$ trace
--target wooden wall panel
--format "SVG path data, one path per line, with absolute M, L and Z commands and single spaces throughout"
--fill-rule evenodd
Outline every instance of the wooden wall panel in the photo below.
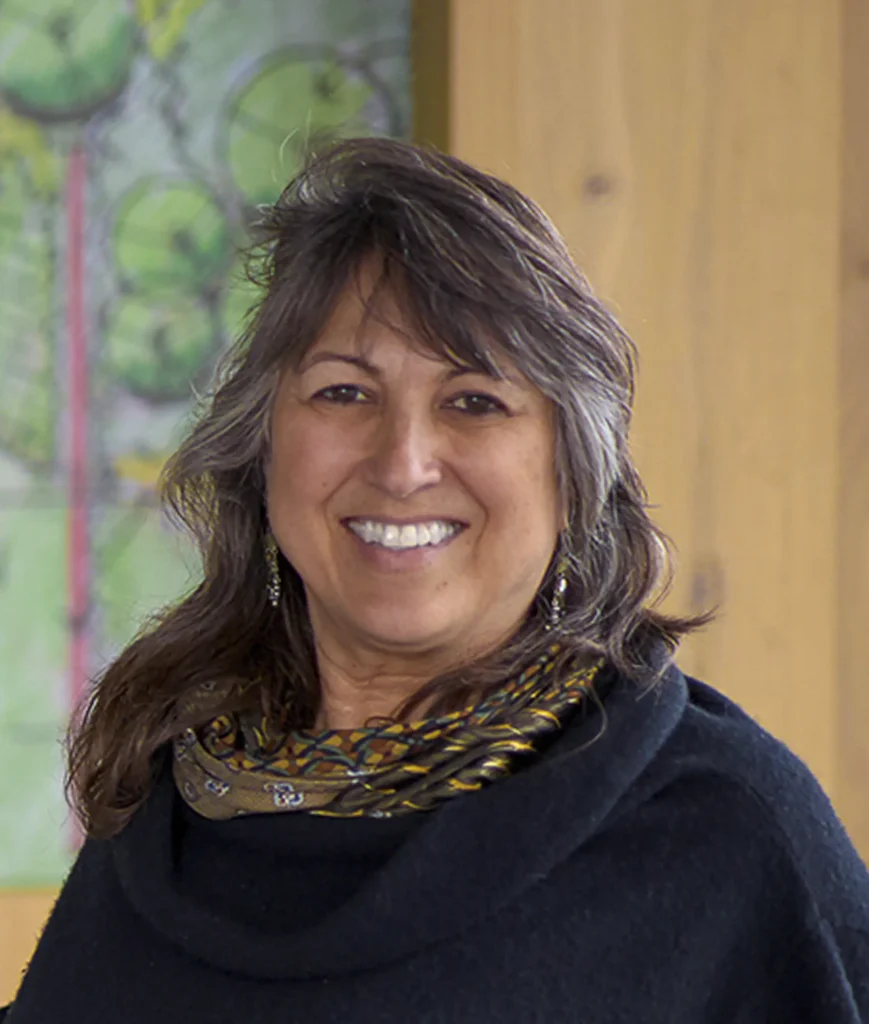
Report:
M 52 892 L 0 892 L 0 1008 L 10 1002 L 17 990 L 22 972 L 31 955 L 41 931 L 56 897 Z
M 840 389 L 840 432 L 838 508 L 839 575 L 838 580 L 840 702 L 839 710 L 840 750 L 837 802 L 851 832 L 865 856 L 869 859 L 869 131 L 869 7 L 864 0 L 845 0 L 843 24 L 844 98 L 844 150 L 842 192 L 842 319 Z
M 681 568 L 672 603 L 681 609 L 721 601 L 721 620 L 686 646 L 682 664 L 732 695 L 806 759 L 830 791 L 835 787 L 838 716 L 836 682 L 836 527 L 839 163 L 840 159 L 839 4 L 833 0 L 573 0 L 463 0 L 453 5 L 450 126 L 452 151 L 513 181 L 546 207 L 600 293 L 616 307 L 640 347 L 641 369 L 634 446 L 660 520 L 679 546 Z

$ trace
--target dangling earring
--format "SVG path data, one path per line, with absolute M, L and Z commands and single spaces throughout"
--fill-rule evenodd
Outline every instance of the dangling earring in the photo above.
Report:
M 281 580 L 279 568 L 279 560 L 277 544 L 272 534 L 268 533 L 265 539 L 265 557 L 268 570 L 267 596 L 271 607 L 275 608 L 280 604 L 281 588 Z
M 569 564 L 568 557 L 563 554 L 559 560 L 553 586 L 553 590 L 547 622 L 544 627 L 546 631 L 551 631 L 559 622 L 562 618 L 565 610 L 564 599 L 568 584 L 567 575 Z

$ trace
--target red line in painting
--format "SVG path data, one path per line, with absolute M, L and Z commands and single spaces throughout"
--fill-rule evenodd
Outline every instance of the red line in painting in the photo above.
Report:
M 67 240 L 66 251 L 66 316 L 68 396 L 68 511 L 67 561 L 68 573 L 68 694 L 71 710 L 77 707 L 87 691 L 89 668 L 90 542 L 88 519 L 88 444 L 89 384 L 84 284 L 86 156 L 83 146 L 74 145 L 69 156 L 66 185 Z

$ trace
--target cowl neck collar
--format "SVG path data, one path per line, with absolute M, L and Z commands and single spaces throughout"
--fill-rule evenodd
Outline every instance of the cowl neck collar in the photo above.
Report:
M 687 701 L 686 680 L 672 667 L 654 688 L 641 692 L 635 684 L 614 678 L 603 695 L 603 711 L 587 701 L 536 762 L 484 789 L 445 803 L 433 811 L 392 819 L 338 819 L 299 815 L 259 815 L 233 822 L 205 822 L 206 827 L 232 830 L 233 842 L 248 845 L 251 857 L 261 857 L 264 871 L 282 857 L 326 856 L 356 862 L 367 858 L 373 866 L 351 892 L 314 921 L 289 921 L 278 931 L 232 914 L 218 901 L 206 905 L 192 896 L 179 869 L 179 842 L 183 841 L 178 798 L 168 756 L 151 797 L 119 836 L 109 841 L 113 863 L 123 890 L 134 909 L 171 943 L 224 971 L 264 979 L 303 979 L 344 974 L 374 968 L 406 957 L 431 944 L 447 940 L 512 901 L 580 849 L 602 826 L 678 725 Z M 296 884 L 307 884 L 302 871 Z

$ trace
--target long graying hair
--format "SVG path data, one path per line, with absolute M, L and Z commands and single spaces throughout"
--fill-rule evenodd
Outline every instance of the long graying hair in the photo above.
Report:
M 441 713 L 482 697 L 558 640 L 563 658 L 603 659 L 640 683 L 652 682 L 682 636 L 706 618 L 673 618 L 655 608 L 671 575 L 667 541 L 647 515 L 645 493 L 626 444 L 634 390 L 634 349 L 629 337 L 593 294 L 546 215 L 516 189 L 447 155 L 393 140 L 357 139 L 341 142 L 314 156 L 262 218 L 250 268 L 265 294 L 225 361 L 194 428 L 164 469 L 163 498 L 168 509 L 192 533 L 202 554 L 203 578 L 191 593 L 151 622 L 104 673 L 70 734 L 68 779 L 70 796 L 89 834 L 106 837 L 119 831 L 150 790 L 156 753 L 182 729 L 202 722 L 185 711 L 186 698 L 206 684 L 221 695 L 205 716 L 254 704 L 286 728 L 311 727 L 317 714 L 320 691 L 303 583 L 291 565 L 281 559 L 282 597 L 277 609 L 267 602 L 265 479 L 272 402 L 281 371 L 297 365 L 318 337 L 338 297 L 365 259 L 376 258 L 381 269 L 380 287 L 389 288 L 419 343 L 457 365 L 498 373 L 497 357 L 505 357 L 549 398 L 556 412 L 556 470 L 567 522 L 537 598 L 517 634 L 499 650 L 431 681 L 395 714 L 404 718 L 427 700 L 427 713 Z M 554 632 L 546 629 L 554 573 L 566 561 L 568 580 L 564 616 Z

